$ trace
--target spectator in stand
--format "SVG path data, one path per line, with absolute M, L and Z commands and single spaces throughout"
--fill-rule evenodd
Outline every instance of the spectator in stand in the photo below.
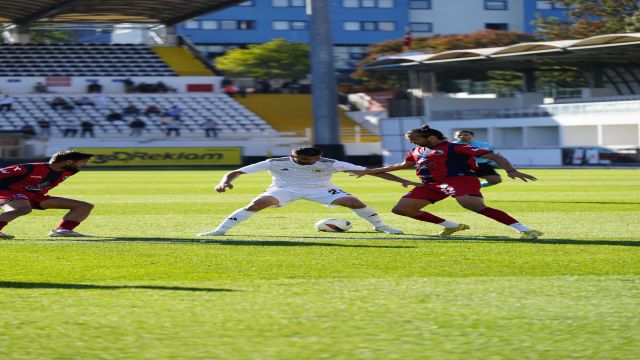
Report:
M 135 136 L 137 137 L 142 136 L 142 133 L 146 126 L 146 123 L 141 119 L 137 118 L 129 124 L 129 126 L 131 130 L 130 136 Z
M 70 104 L 63 98 L 61 97 L 56 97 L 51 101 L 50 105 L 53 110 L 57 110 L 58 107 L 63 107 Z
M 36 130 L 34 126 L 30 124 L 25 124 L 20 128 L 21 134 L 27 137 L 33 137 L 37 135 L 36 132 Z
M 12 107 L 15 102 L 15 100 L 12 96 L 8 95 L 4 95 L 0 100 L 0 112 L 8 111 L 12 111 Z
M 174 118 L 165 114 L 160 118 L 162 126 L 166 128 L 167 124 L 172 120 L 174 119 Z
M 217 138 L 218 134 L 218 128 L 219 124 L 214 120 L 212 118 L 208 118 L 207 121 L 202 124 L 203 127 L 205 131 L 205 136 L 207 137 L 211 137 L 210 133 L 211 134 L 212 134 L 214 138 Z
M 93 100 L 86 96 L 81 97 L 81 98 L 73 100 L 74 104 L 78 106 L 82 106 L 86 105 L 91 106 L 95 106 L 95 104 Z
M 170 116 L 177 120 L 180 120 L 180 117 L 182 110 L 179 106 L 175 105 L 165 112 L 165 115 Z
M 67 102 L 62 106 L 63 110 L 65 110 L 69 112 L 73 112 L 75 108 L 76 107 L 72 104 Z
M 148 84 L 144 82 L 140 82 L 136 87 L 137 91 L 141 93 L 150 93 L 155 92 L 155 86 L 151 84 Z
M 224 86 L 223 87 L 223 91 L 228 95 L 231 97 L 235 97 L 235 95 L 239 92 L 238 88 L 237 88 L 231 84 L 229 84 Z
M 81 137 L 83 137 L 84 138 L 87 133 L 91 138 L 95 137 L 95 136 L 93 128 L 94 128 L 94 123 L 89 120 L 91 119 L 86 118 L 80 123 L 81 131 Z
M 174 118 L 168 122 L 166 126 L 166 136 L 168 137 L 172 134 L 170 133 L 175 133 L 176 137 L 180 137 L 180 131 L 181 123 L 178 119 Z
M 124 121 L 122 114 L 119 113 L 113 110 L 111 110 L 110 115 L 109 113 L 106 117 L 106 120 L 110 122 L 120 121 Z
M 152 104 L 148 105 L 143 114 L 148 116 L 153 114 L 154 115 L 159 115 L 161 112 L 159 108 L 155 105 Z
M 157 92 L 162 93 L 166 93 L 170 91 L 170 89 L 164 82 L 160 81 L 158 81 L 155 86 Z
M 48 86 L 40 82 L 37 82 L 34 86 L 34 93 L 48 93 Z
M 87 92 L 90 93 L 101 93 L 102 91 L 102 85 L 99 84 L 97 80 L 96 81 L 92 81 L 87 87 Z
M 73 117 L 68 117 L 67 119 L 66 117 L 63 127 L 63 137 L 74 137 L 77 135 L 78 131 L 78 125 L 77 120 Z
M 51 125 L 50 121 L 45 118 L 41 117 L 37 119 L 37 123 L 40 130 L 40 134 L 39 135 L 43 137 L 50 137 L 51 135 Z
M 123 81 L 123 83 L 125 88 L 125 92 L 128 93 L 132 93 L 136 92 L 136 87 L 134 82 L 129 78 L 128 78 Z
M 298 79 L 294 79 L 290 82 L 289 87 L 290 93 L 298 94 L 300 91 L 301 86 L 298 81 Z
M 126 115 L 139 115 L 140 113 L 140 109 L 138 109 L 134 104 L 130 104 L 123 109 L 123 113 Z
M 258 81 L 258 91 L 256 92 L 263 93 L 270 93 L 271 91 L 271 85 L 269 81 L 265 80 L 262 80 Z

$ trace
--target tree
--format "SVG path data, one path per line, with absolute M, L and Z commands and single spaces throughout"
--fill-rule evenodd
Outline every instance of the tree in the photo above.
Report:
M 283 39 L 276 39 L 267 43 L 256 45 L 250 45 L 245 49 L 236 49 L 228 51 L 226 54 L 216 59 L 216 67 L 223 71 L 227 74 L 233 76 L 243 76 L 252 77 L 258 79 L 300 79 L 305 77 L 309 72 L 309 61 L 310 51 L 308 45 L 301 43 L 295 43 L 289 42 Z
M 553 17 L 544 18 L 538 15 L 533 24 L 538 28 L 537 33 L 540 37 L 546 40 L 576 39 L 605 34 L 635 32 L 640 30 L 640 6 L 637 0 L 550 0 L 555 4 L 561 5 L 567 8 L 567 19 L 563 20 Z
M 450 50 L 456 50 L 491 47 L 501 47 L 523 42 L 538 41 L 535 36 L 522 33 L 506 31 L 486 30 L 468 34 L 446 35 L 437 35 L 429 37 L 420 37 L 414 38 L 412 43 L 413 51 L 429 54 Z M 366 87 L 370 90 L 377 89 L 389 89 L 398 87 L 405 88 L 404 84 L 399 84 L 399 78 L 394 72 L 386 71 L 365 71 L 364 66 L 383 56 L 401 53 L 403 49 L 403 39 L 398 39 L 375 44 L 369 47 L 366 57 L 358 63 L 358 70 L 351 76 L 366 83 Z
M 30 42 L 33 43 L 43 44 L 58 43 L 62 43 L 71 41 L 75 40 L 79 38 L 78 32 L 72 29 L 52 29 L 49 27 L 55 27 L 55 25 L 49 24 L 41 24 L 32 24 L 30 27 Z

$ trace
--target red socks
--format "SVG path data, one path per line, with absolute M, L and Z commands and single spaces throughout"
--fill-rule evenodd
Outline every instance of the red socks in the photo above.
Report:
M 8 223 L 4 221 L 0 221 L 0 229 L 1 231 L 3 227 L 4 228 Z
M 420 216 L 412 217 L 417 220 L 438 224 L 439 224 L 445 221 L 446 220 L 427 212 L 423 212 Z
M 70 220 L 62 220 L 56 228 L 58 230 L 63 230 L 61 229 L 68 230 L 72 230 L 80 224 L 81 223 L 76 221 Z
M 482 210 L 476 212 L 480 214 L 490 218 L 506 225 L 510 225 L 519 222 L 506 213 L 500 210 L 492 208 L 487 207 Z

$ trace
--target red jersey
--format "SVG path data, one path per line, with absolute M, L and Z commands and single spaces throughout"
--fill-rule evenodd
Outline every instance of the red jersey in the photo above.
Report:
M 48 163 L 32 163 L 28 164 L 20 164 L 10 166 L 0 169 L 0 191 L 4 190 L 35 193 L 43 195 L 77 172 L 78 171 L 63 171 L 59 172 L 52 169 Z
M 423 147 L 417 147 L 411 150 L 405 157 L 405 161 L 416 162 L 416 175 L 420 178 L 423 183 L 435 182 L 439 182 L 448 177 L 457 176 L 474 176 L 473 170 L 479 168 L 474 157 L 493 152 L 491 150 L 479 148 L 466 144 L 457 144 L 446 141 L 431 148 Z

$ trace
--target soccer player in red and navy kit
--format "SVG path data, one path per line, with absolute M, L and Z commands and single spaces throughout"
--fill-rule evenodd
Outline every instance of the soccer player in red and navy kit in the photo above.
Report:
M 0 239 L 10 239 L 14 237 L 6 234 L 1 231 L 12 220 L 29 213 L 34 209 L 68 209 L 69 211 L 63 218 L 59 225 L 49 233 L 49 237 L 83 237 L 88 236 L 74 231 L 77 226 L 88 217 L 93 207 L 90 203 L 66 198 L 49 196 L 47 192 L 78 172 L 94 155 L 72 151 L 62 151 L 53 155 L 47 163 L 34 163 L 13 165 L 0 169 L 0 205 L 4 211 L 0 216 Z
M 421 210 L 426 206 L 451 196 L 463 207 L 509 226 L 519 232 L 524 239 L 535 239 L 540 236 L 541 232 L 529 228 L 501 210 L 487 207 L 484 203 L 480 188 L 480 183 L 473 171 L 478 168 L 475 157 L 480 157 L 495 161 L 504 169 L 510 178 L 518 178 L 524 181 L 537 179 L 530 175 L 517 171 L 507 159 L 487 149 L 479 148 L 466 144 L 459 144 L 448 142 L 441 132 L 426 125 L 410 130 L 406 135 L 407 139 L 418 146 L 408 153 L 403 163 L 375 169 L 350 171 L 358 176 L 384 173 L 401 169 L 416 168 L 416 173 L 424 185 L 415 188 L 403 197 L 395 206 L 392 211 L 396 214 L 413 218 L 417 220 L 438 224 L 444 227 L 440 235 L 448 236 L 458 231 L 470 229 L 469 225 L 452 222 Z

